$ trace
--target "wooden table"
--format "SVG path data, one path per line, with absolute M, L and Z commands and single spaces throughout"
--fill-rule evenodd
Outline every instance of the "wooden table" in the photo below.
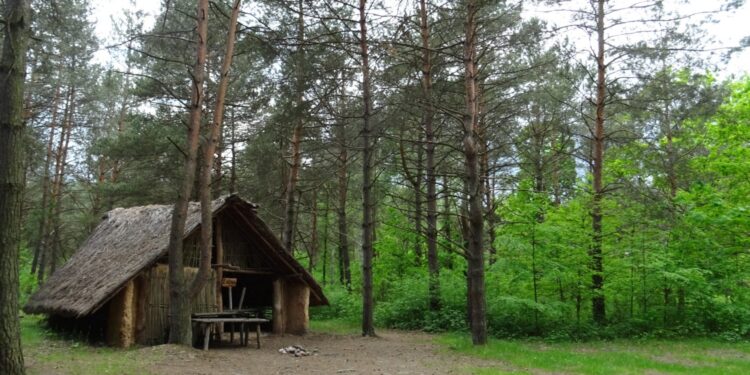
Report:
M 213 313 L 195 314 L 191 321 L 200 325 L 204 334 L 204 344 L 203 349 L 208 351 L 211 331 L 213 329 L 218 332 L 217 327 L 220 323 L 240 323 L 240 340 L 241 344 L 247 346 L 248 342 L 249 329 L 250 325 L 254 323 L 256 327 L 256 338 L 257 348 L 260 349 L 260 325 L 263 323 L 269 323 L 268 319 L 249 317 L 242 317 L 232 316 L 231 312 L 224 313 Z

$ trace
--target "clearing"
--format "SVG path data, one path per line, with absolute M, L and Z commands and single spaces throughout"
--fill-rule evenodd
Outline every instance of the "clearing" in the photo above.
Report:
M 227 346 L 205 351 L 169 345 L 122 350 L 92 346 L 59 338 L 42 330 L 38 318 L 28 317 L 22 318 L 24 349 L 29 374 L 89 375 L 94 374 L 236 375 L 247 374 L 490 374 L 517 373 L 540 374 L 667 374 L 671 373 L 694 374 L 750 374 L 750 343 L 724 343 L 706 340 L 662 341 L 656 340 L 577 343 L 548 343 L 536 340 L 494 340 L 485 348 L 473 348 L 466 336 L 457 334 L 441 335 L 388 330 L 379 330 L 380 338 L 361 338 L 352 327 L 336 322 L 325 322 L 313 324 L 316 331 L 307 336 L 264 336 L 261 350 L 255 348 L 252 341 L 249 347 Z M 297 344 L 314 354 L 300 357 L 278 353 L 279 348 Z

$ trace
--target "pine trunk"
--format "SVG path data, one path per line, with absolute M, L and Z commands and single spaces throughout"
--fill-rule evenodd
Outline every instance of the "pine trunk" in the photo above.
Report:
M 35 248 L 31 271 L 32 274 L 36 274 L 38 268 L 41 263 L 48 244 L 49 211 L 48 207 L 50 192 L 50 169 L 52 160 L 54 139 L 57 126 L 57 121 L 60 92 L 60 85 L 58 84 L 55 89 L 52 105 L 52 114 L 51 121 L 49 125 L 49 137 L 47 141 L 45 161 L 42 182 L 42 192 L 41 215 L 39 222 L 38 239 L 37 245 Z M 39 280 L 43 275 L 43 270 L 39 274 Z
M 346 286 L 347 290 L 351 290 L 351 282 L 350 259 L 348 240 L 347 198 L 348 192 L 348 180 L 347 171 L 348 155 L 345 124 L 342 120 L 337 129 L 337 142 L 339 146 L 338 165 L 338 198 L 337 213 L 338 235 L 338 253 L 339 275 L 340 282 Z
M 4 38 L 0 63 L 0 374 L 17 375 L 25 373 L 20 337 L 20 330 L 18 313 L 19 275 L 19 252 L 21 229 L 21 218 L 22 196 L 24 186 L 25 134 L 25 125 L 23 117 L 24 91 L 24 80 L 30 21 L 30 4 L 24 0 L 6 0 L 4 18 Z
M 73 118 L 75 113 L 76 93 L 76 86 L 70 86 L 63 118 L 63 122 L 60 137 L 56 154 L 56 171 L 52 191 L 51 210 L 52 214 L 51 218 L 52 244 L 49 246 L 51 250 L 48 261 L 50 275 L 54 273 L 62 250 L 61 238 L 62 226 L 61 218 L 62 214 L 62 195 L 68 151 L 73 125 Z M 71 70 L 75 72 L 75 61 Z M 38 280 L 43 281 L 43 277 Z
M 362 68 L 363 120 L 362 136 L 363 148 L 363 186 L 362 190 L 363 198 L 362 247 L 363 307 L 362 336 L 374 336 L 373 310 L 374 310 L 372 273 L 374 222 L 373 214 L 372 189 L 373 185 L 372 166 L 373 146 L 371 140 L 370 118 L 371 114 L 370 71 L 366 19 L 366 0 L 359 0 L 360 49 Z
M 487 343 L 486 306 L 485 297 L 484 280 L 483 222 L 481 188 L 479 172 L 478 147 L 476 134 L 478 117 L 477 110 L 477 97 L 478 91 L 476 86 L 477 70 L 476 59 L 477 23 L 476 25 L 477 6 L 475 0 L 469 0 L 467 6 L 467 13 L 464 48 L 465 80 L 465 112 L 463 118 L 463 147 L 465 159 L 465 188 L 468 204 L 468 245 L 467 252 L 469 289 L 468 293 L 472 339 L 473 345 L 483 345 Z
M 437 240 L 437 199 L 435 161 L 434 105 L 432 94 L 432 68 L 430 42 L 430 31 L 426 0 L 420 0 L 420 24 L 422 44 L 422 88 L 425 102 L 423 116 L 423 122 L 425 134 L 425 171 L 427 179 L 427 193 L 426 200 L 427 210 L 426 225 L 427 257 L 429 278 L 428 283 L 428 291 L 429 307 L 432 312 L 440 309 L 440 288 Z
M 198 34 L 196 58 L 192 76 L 192 91 L 189 112 L 189 127 L 187 141 L 187 155 L 184 167 L 184 176 L 173 210 L 168 250 L 169 254 L 170 320 L 169 342 L 175 344 L 190 345 L 192 336 L 190 320 L 189 297 L 184 274 L 183 245 L 183 239 L 189 199 L 194 185 L 197 162 L 202 109 L 204 98 L 204 88 L 205 66 L 207 51 L 206 43 L 207 35 L 208 0 L 199 0 L 197 7 L 197 30 Z
M 235 0 L 233 6 L 227 37 L 227 46 L 224 57 L 212 121 L 209 130 L 210 134 L 203 148 L 203 157 L 200 178 L 201 226 L 200 253 L 200 262 L 198 271 L 190 287 L 190 298 L 192 299 L 198 296 L 211 277 L 211 262 L 213 234 L 213 226 L 212 191 L 211 180 L 214 163 L 214 159 L 221 132 L 224 114 L 224 106 L 229 79 L 229 75 L 234 49 L 235 35 L 241 0 Z
M 296 53 L 296 94 L 295 102 L 296 112 L 296 122 L 293 131 L 291 141 L 291 157 L 292 161 L 286 189 L 284 227 L 282 233 L 283 244 L 288 253 L 293 253 L 294 237 L 295 230 L 296 204 L 295 200 L 297 192 L 297 186 L 301 165 L 301 144 L 302 132 L 304 124 L 304 113 L 303 109 L 304 99 L 304 51 L 303 47 L 304 41 L 304 14 L 303 1 L 299 0 L 298 4 L 299 8 L 297 27 L 297 41 L 298 45 Z
M 592 235 L 591 261 L 592 275 L 592 313 L 594 321 L 601 324 L 606 321 L 605 308 L 602 249 L 602 221 L 603 217 L 601 203 L 603 196 L 602 172 L 603 164 L 606 83 L 605 79 L 606 69 L 604 55 L 604 4 L 605 0 L 598 0 L 597 23 L 598 48 L 597 57 L 597 81 L 596 114 L 594 134 L 593 167 Z

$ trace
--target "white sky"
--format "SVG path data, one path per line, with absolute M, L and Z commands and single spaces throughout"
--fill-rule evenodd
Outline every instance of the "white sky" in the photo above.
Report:
M 750 37 L 750 4 L 746 4 L 738 10 L 732 13 L 724 13 L 717 17 L 719 23 L 706 25 L 706 32 L 715 37 L 717 44 L 709 47 L 721 47 L 736 46 L 743 37 Z M 100 62 L 111 61 L 108 52 L 103 47 L 112 41 L 112 30 L 111 19 L 119 17 L 123 11 L 131 7 L 131 2 L 124 0 L 92 0 L 93 9 L 92 18 L 96 23 L 96 32 L 104 41 L 102 48 L 97 54 L 95 59 Z M 716 72 L 721 79 L 733 74 L 739 76 L 750 73 L 750 48 L 740 53 L 736 53 L 723 71 Z M 161 0 L 133 0 L 136 9 L 145 11 L 148 16 L 146 20 L 146 29 L 151 25 L 161 6 Z M 715 4 L 714 0 L 692 0 L 692 3 L 682 7 L 691 8 L 687 11 Z M 536 15 L 554 22 L 565 23 L 568 17 L 562 14 L 552 15 L 548 13 Z

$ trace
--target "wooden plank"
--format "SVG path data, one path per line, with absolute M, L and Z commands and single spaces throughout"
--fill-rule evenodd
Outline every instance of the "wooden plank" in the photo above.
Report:
M 222 278 L 221 281 L 221 286 L 224 287 L 229 288 L 236 287 L 237 283 L 237 278 Z
M 264 275 L 262 276 L 271 275 L 276 275 L 276 273 L 271 270 L 263 269 L 244 269 L 238 268 L 234 269 L 230 268 L 224 268 L 224 272 L 228 274 L 234 274 L 257 275 Z
M 266 323 L 271 322 L 267 319 L 257 318 L 247 318 L 233 317 L 229 318 L 223 317 L 219 317 L 217 318 L 193 318 L 192 321 L 198 323 L 206 323 L 204 324 L 213 323 Z

